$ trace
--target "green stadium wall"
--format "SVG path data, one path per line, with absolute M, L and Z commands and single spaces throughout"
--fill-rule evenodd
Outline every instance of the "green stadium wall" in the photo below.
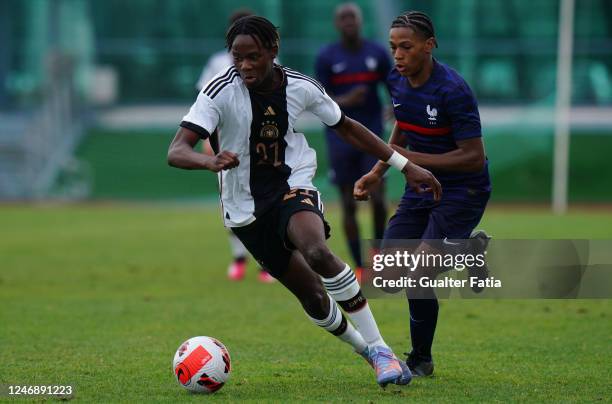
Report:
M 130 131 L 112 131 L 97 129 L 90 132 L 77 150 L 77 157 L 90 171 L 91 200 L 172 200 L 215 201 L 217 197 L 217 177 L 208 172 L 179 170 L 168 166 L 166 162 L 167 148 L 174 134 L 174 130 Z M 551 133 L 519 134 L 500 131 L 493 131 L 485 136 L 485 142 L 493 185 L 492 201 L 503 202 L 545 202 L 549 200 L 551 192 L 553 138 Z M 612 149 L 612 136 L 594 132 L 572 133 L 571 142 L 569 196 L 571 202 L 612 202 L 612 167 L 609 163 L 609 156 Z M 337 199 L 337 194 L 327 179 L 328 165 L 323 131 L 311 131 L 306 134 L 309 143 L 317 151 L 318 167 L 315 183 L 328 201 Z M 398 200 L 403 192 L 403 180 L 399 173 L 392 172 L 389 178 L 388 194 L 392 200 Z

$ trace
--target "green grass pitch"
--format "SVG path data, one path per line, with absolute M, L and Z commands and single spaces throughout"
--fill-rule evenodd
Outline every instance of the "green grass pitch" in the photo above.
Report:
M 373 371 L 345 345 L 310 323 L 295 299 L 278 284 L 264 285 L 257 283 L 253 264 L 244 283 L 231 283 L 224 278 L 230 251 L 216 206 L 178 205 L 99 204 L 64 206 L 0 206 L 0 384 L 74 384 L 77 402 L 178 402 L 225 401 L 448 402 L 466 401 L 489 402 L 565 402 L 610 400 L 612 373 L 611 300 L 500 300 L 442 300 L 434 351 L 437 369 L 435 377 L 413 381 L 410 386 L 381 389 L 375 383 Z M 542 211 L 491 208 L 487 213 L 482 225 L 498 238 L 612 238 L 612 213 L 576 211 L 560 218 Z M 228 385 L 209 398 L 190 394 L 177 385 L 171 370 L 172 355 L 182 341 L 196 335 L 212 335 L 228 345 L 234 368 Z M 392 299 L 370 301 L 385 339 L 399 355 L 408 348 L 408 318 L 406 302 Z M 347 254 L 340 232 L 338 210 L 332 206 L 327 210 L 333 231 L 331 247 L 346 260 Z M 17 401 L 3 396 L 0 400 Z

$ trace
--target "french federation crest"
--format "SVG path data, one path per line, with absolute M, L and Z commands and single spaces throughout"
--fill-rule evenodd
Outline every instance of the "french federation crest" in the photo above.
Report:
M 428 104 L 426 108 L 426 113 L 427 111 L 429 121 L 435 122 L 438 112 L 436 108 L 433 108 Z

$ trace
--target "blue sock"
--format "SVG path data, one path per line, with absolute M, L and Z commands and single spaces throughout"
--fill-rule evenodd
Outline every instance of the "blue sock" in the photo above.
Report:
M 431 350 L 433 342 L 437 322 L 439 306 L 437 299 L 409 299 L 410 319 L 410 331 L 412 343 L 412 351 L 411 355 L 416 356 L 419 360 L 428 361 L 432 360 Z

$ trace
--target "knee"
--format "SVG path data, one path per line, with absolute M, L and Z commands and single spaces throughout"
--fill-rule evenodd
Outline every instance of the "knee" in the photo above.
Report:
M 323 243 L 317 243 L 308 246 L 301 252 L 309 266 L 315 270 L 315 272 L 318 272 L 317 269 L 322 267 L 329 263 L 334 262 L 334 257 L 332 253 L 327 246 Z

